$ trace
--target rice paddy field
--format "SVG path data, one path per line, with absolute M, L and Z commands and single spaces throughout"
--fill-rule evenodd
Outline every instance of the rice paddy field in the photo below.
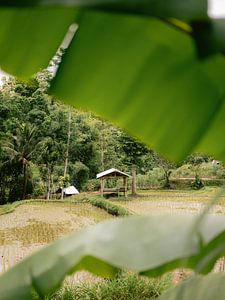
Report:
M 38 249 L 59 238 L 70 233 L 104 220 L 111 218 L 113 217 L 105 211 L 95 207 L 88 203 L 46 203 L 42 201 L 40 202 L 33 202 L 20 205 L 11 213 L 5 214 L 0 216 L 0 273 L 5 271 L 13 265 L 25 257 Z M 83 272 L 82 272 L 77 275 L 76 280 L 83 279 L 90 276 Z
M 202 209 L 214 199 L 218 196 L 217 204 L 212 207 L 210 213 L 225 214 L 225 189 L 224 191 L 219 188 L 211 187 L 207 187 L 203 189 L 198 191 L 188 190 L 183 191 L 171 190 L 164 190 L 140 191 L 136 197 L 129 197 L 125 200 L 122 200 L 117 203 L 125 207 L 134 214 L 142 215 L 161 214 L 181 214 L 200 213 Z
M 51 242 L 65 235 L 96 223 L 114 217 L 105 211 L 88 203 L 72 202 L 47 202 L 38 200 L 36 201 L 28 202 L 18 206 L 13 212 L 4 214 L 4 209 L 0 205 L 0 274 L 28 255 Z M 205 188 L 199 191 L 170 191 L 162 190 L 140 191 L 136 197 L 129 196 L 125 201 L 124 198 L 110 199 L 110 201 L 125 207 L 133 214 L 141 215 L 162 214 L 175 214 L 198 213 L 219 193 L 218 203 L 211 209 L 211 213 L 221 214 L 225 214 L 225 192 L 221 192 L 218 188 Z M 85 272 L 80 272 L 73 276 L 73 279 L 77 281 L 94 279 L 91 275 Z M 222 268 L 220 263 L 219 268 Z

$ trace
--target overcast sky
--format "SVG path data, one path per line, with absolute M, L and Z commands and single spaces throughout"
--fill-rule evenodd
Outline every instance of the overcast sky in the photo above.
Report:
M 225 0 L 209 0 L 209 8 L 208 12 L 209 16 L 216 18 L 218 18 L 225 17 Z

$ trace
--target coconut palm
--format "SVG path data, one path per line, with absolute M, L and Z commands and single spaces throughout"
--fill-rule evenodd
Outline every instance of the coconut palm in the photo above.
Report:
M 22 198 L 25 198 L 26 194 L 28 177 L 28 167 L 30 162 L 34 156 L 34 154 L 37 150 L 37 149 L 41 142 L 38 136 L 38 132 L 36 127 L 28 123 L 20 125 L 16 130 L 14 135 L 12 135 L 6 140 L 2 141 L 2 148 L 8 158 L 5 162 L 5 164 L 14 165 L 18 165 L 21 170 L 23 178 Z

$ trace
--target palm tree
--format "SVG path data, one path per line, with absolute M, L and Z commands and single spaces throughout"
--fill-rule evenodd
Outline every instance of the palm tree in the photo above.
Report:
M 12 165 L 16 164 L 21 165 L 22 170 L 23 180 L 22 198 L 25 198 L 26 194 L 28 177 L 28 172 L 27 172 L 29 164 L 33 157 L 37 149 L 41 142 L 37 134 L 37 128 L 29 123 L 21 124 L 16 130 L 15 134 L 10 137 L 6 140 L 2 141 L 2 148 L 5 152 L 9 159 L 4 163 Z

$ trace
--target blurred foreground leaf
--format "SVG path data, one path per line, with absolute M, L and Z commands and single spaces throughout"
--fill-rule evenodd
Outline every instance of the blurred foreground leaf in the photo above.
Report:
M 224 102 L 225 58 L 219 54 L 202 61 L 197 58 L 194 43 L 191 37 L 155 19 L 147 19 L 114 14 L 90 12 L 83 13 L 79 20 L 80 28 L 65 56 L 53 85 L 51 92 L 65 102 L 85 110 L 90 110 L 117 124 L 149 145 L 173 160 L 181 160 L 191 152 L 196 150 L 207 136 L 204 151 L 211 151 L 219 159 L 225 159 L 224 152 L 224 144 L 214 148 L 212 138 L 207 135 Z M 217 132 L 224 127 L 223 119 L 217 126 Z
M 73 22 L 75 14 L 74 9 L 62 8 L 17 8 L 0 8 L 0 65 L 2 69 L 11 74 L 19 77 L 26 78 L 47 67 L 50 61 L 55 54 L 63 39 L 69 27 Z
M 158 298 L 160 300 L 188 300 L 192 299 L 197 300 L 207 300 L 224 299 L 225 291 L 225 273 L 218 273 L 216 274 L 211 274 L 203 277 L 201 276 L 194 276 L 176 287 L 170 290 L 163 295 Z
M 207 17 L 208 2 L 204 0 L 195 1 L 161 0 L 156 1 L 88 0 L 83 1 L 73 0 L 63 1 L 57 0 L 33 1 L 1 1 L 0 20 L 0 65 L 6 71 L 17 76 L 25 78 L 46 67 L 60 45 L 70 25 L 75 21 L 79 26 L 79 30 L 65 56 L 51 90 L 54 95 L 78 108 L 89 110 L 115 123 L 143 141 L 156 150 L 173 160 L 180 161 L 191 152 L 199 150 L 210 153 L 221 160 L 225 160 L 225 146 L 219 142 L 223 138 L 224 122 L 220 115 L 223 110 L 225 90 L 224 82 L 225 74 L 225 58 L 218 52 L 225 49 L 224 20 L 212 20 Z M 204 52 L 217 53 L 202 61 L 196 54 L 196 44 L 200 54 L 204 57 Z M 213 128 L 216 121 L 216 129 Z

